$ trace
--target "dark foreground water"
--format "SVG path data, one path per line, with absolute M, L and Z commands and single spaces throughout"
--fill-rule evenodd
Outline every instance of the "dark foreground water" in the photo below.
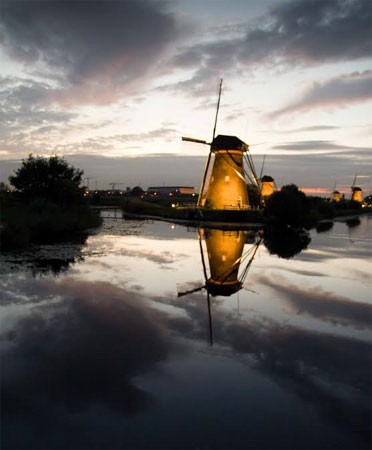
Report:
M 371 328 L 372 218 L 363 217 L 360 224 L 336 223 L 331 230 L 321 233 L 311 232 L 309 247 L 288 260 L 269 254 L 267 247 L 289 257 L 308 243 L 306 236 L 297 237 L 297 242 L 275 236 L 266 243 L 259 232 L 196 230 L 164 223 L 125 222 L 119 219 L 107 219 L 99 232 L 84 243 L 37 247 L 31 251 L 2 255 L 0 261 L 1 386 L 1 448 L 48 449 L 193 448 L 348 449 L 369 448 L 371 443 Z

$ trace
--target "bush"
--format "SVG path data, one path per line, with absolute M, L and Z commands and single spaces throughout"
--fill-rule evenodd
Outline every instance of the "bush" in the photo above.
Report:
M 70 166 L 64 159 L 56 157 L 47 158 L 30 156 L 27 160 L 23 160 L 21 166 L 13 176 L 9 177 L 10 182 L 16 188 L 16 192 L 7 203 L 2 214 L 3 226 L 1 230 L 1 245 L 3 249 L 19 248 L 34 243 L 51 243 L 71 238 L 74 234 L 82 232 L 86 229 L 98 226 L 101 222 L 101 218 L 91 210 L 84 196 L 84 188 L 80 186 L 83 171 Z

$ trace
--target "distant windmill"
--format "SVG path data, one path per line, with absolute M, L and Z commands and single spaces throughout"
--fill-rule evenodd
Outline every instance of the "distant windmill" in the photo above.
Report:
M 245 210 L 250 208 L 249 200 L 247 190 L 247 178 L 258 188 L 259 182 L 249 150 L 249 146 L 245 143 L 235 136 L 221 135 L 215 137 L 221 94 L 223 80 L 221 79 L 219 88 L 219 92 L 214 126 L 213 131 L 212 142 L 208 143 L 207 141 L 193 138 L 182 137 L 182 141 L 187 141 L 205 144 L 210 146 L 210 150 L 208 155 L 202 180 L 197 204 L 198 208 L 217 209 L 240 209 Z M 244 168 L 244 161 L 246 162 L 250 171 L 250 175 Z M 211 166 L 212 153 L 214 156 L 214 160 Z
M 124 183 L 114 182 L 110 183 L 109 184 L 108 182 L 109 186 L 111 186 L 111 190 L 114 191 L 116 188 L 116 186 L 121 185 L 125 184 Z
M 339 202 L 341 199 L 341 194 L 337 189 L 336 191 L 336 187 L 337 185 L 335 181 L 334 186 L 331 195 L 331 199 L 329 199 L 333 202 Z
M 354 178 L 353 183 L 351 187 L 351 200 L 361 203 L 362 203 L 363 199 L 363 192 L 361 188 L 356 186 L 355 185 L 357 177 L 357 173 Z

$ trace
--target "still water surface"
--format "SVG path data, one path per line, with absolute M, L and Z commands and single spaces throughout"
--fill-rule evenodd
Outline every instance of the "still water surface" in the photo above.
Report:
M 321 233 L 311 232 L 308 247 L 288 260 L 269 253 L 277 244 L 264 241 L 261 232 L 198 230 L 161 222 L 139 222 L 108 218 L 98 232 L 82 243 L 37 247 L 30 251 L 0 255 L 2 420 L 1 448 L 75 449 L 112 448 L 353 448 L 369 448 L 371 419 L 371 329 L 372 217 L 363 217 L 357 227 L 336 222 L 331 230 Z

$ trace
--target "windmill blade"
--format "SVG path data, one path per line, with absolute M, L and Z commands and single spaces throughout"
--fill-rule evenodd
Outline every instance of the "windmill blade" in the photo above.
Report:
M 353 188 L 355 186 L 356 178 L 357 180 L 357 175 L 356 173 L 351 187 Z
M 248 288 L 246 286 L 242 286 L 244 290 L 245 290 L 258 295 L 259 294 L 258 292 Z
M 214 140 L 216 131 L 217 122 L 219 110 L 220 102 L 222 87 L 223 80 L 221 77 L 219 88 L 219 93 L 217 105 L 215 120 L 213 132 L 212 142 Z
M 266 155 L 264 155 L 263 158 L 263 160 L 260 173 L 259 180 L 263 179 L 262 178 L 263 171 L 265 162 Z
M 197 206 L 200 207 L 202 202 L 204 192 L 207 176 L 209 169 L 212 154 L 211 150 L 208 155 L 208 156 L 205 167 L 202 181 L 199 193 L 198 201 L 197 202 Z
M 213 330 L 212 317 L 210 299 L 210 295 L 208 289 L 207 291 L 207 297 L 208 313 L 209 331 L 210 343 L 212 347 L 213 345 Z
M 185 291 L 176 293 L 179 298 L 193 293 L 198 292 L 205 288 L 205 285 L 204 285 Z
M 192 142 L 197 143 L 205 144 L 206 145 L 211 145 L 205 140 L 204 140 L 188 137 L 182 137 L 182 141 Z

